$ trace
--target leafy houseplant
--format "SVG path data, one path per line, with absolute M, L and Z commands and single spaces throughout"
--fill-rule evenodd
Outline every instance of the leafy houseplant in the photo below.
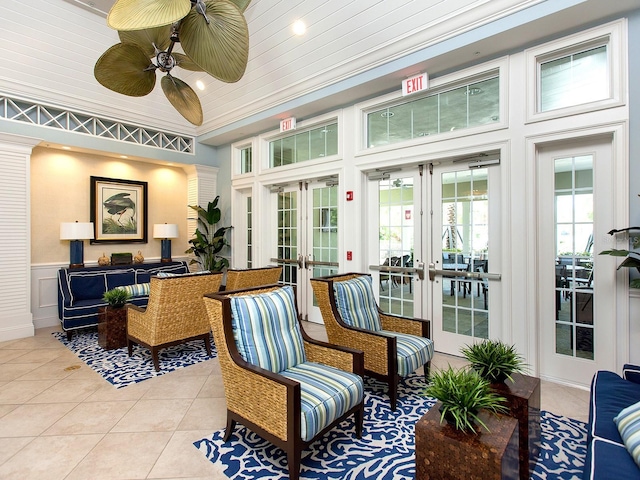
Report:
M 626 257 L 617 268 L 618 269 L 623 267 L 630 268 L 635 268 L 640 273 L 640 253 L 621 249 L 612 249 L 600 252 L 600 255 L 608 255 L 620 257 Z M 618 233 L 627 232 L 634 230 L 639 231 L 640 227 L 630 227 L 625 229 L 615 230 L 615 229 L 608 232 L 610 235 L 614 235 Z M 630 288 L 640 288 L 640 278 L 635 278 L 630 281 Z M 636 249 L 640 244 L 640 237 L 633 237 L 632 246 Z
M 461 348 L 461 353 L 470 363 L 472 367 L 479 375 L 490 383 L 499 383 L 504 382 L 508 377 L 511 381 L 511 374 L 517 372 L 521 372 L 525 369 L 525 364 L 522 357 L 517 353 L 513 345 L 508 345 L 500 341 L 489 340 L 485 340 L 481 342 Z
M 489 431 L 488 427 L 481 421 L 478 415 L 480 409 L 485 409 L 493 413 L 505 413 L 509 410 L 503 405 L 505 398 L 499 396 L 491 390 L 489 382 L 482 378 L 473 369 L 466 369 L 454 370 L 450 365 L 447 369 L 432 373 L 429 384 L 424 391 L 425 395 L 435 398 L 443 404 L 440 408 L 441 422 L 445 420 L 458 430 L 476 432 L 476 422 Z
M 219 195 L 211 202 L 209 202 L 206 209 L 200 206 L 195 206 L 189 205 L 189 207 L 198 213 L 198 226 L 193 236 L 195 237 L 188 241 L 191 246 L 185 253 L 193 254 L 197 257 L 189 263 L 199 263 L 203 270 L 216 271 L 220 271 L 229 265 L 228 260 L 217 254 L 228 244 L 225 238 L 225 233 L 233 227 L 216 227 L 221 218 L 221 211 L 218 207 Z
M 107 302 L 111 306 L 115 308 L 122 308 L 131 297 L 129 293 L 123 289 L 119 288 L 115 288 L 107 291 L 103 295 L 103 300 Z

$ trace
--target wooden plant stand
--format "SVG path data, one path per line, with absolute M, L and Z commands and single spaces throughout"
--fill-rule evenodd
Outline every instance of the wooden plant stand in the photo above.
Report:
M 520 480 L 529 480 L 539 457 L 541 439 L 540 416 L 540 378 L 515 373 L 511 375 L 513 381 L 507 380 L 503 383 L 491 384 L 491 388 L 498 394 L 506 398 L 510 410 L 509 415 L 517 419 L 519 426 L 519 446 Z
M 127 330 L 127 307 L 121 307 L 117 308 L 108 306 L 106 307 L 99 307 L 98 312 L 98 342 L 101 347 L 107 350 L 122 348 L 127 345 L 127 340 L 126 336 Z
M 519 472 L 518 445 L 518 421 L 510 416 L 498 416 L 482 411 L 479 416 L 489 429 L 488 433 L 483 427 L 478 434 L 460 432 L 446 423 L 440 423 L 439 401 L 417 423 L 415 429 L 416 480 L 514 480 L 518 478 Z

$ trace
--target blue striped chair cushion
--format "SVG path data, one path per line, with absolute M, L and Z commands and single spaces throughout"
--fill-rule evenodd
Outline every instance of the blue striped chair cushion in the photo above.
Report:
M 163 278 L 170 277 L 176 277 L 188 275 L 208 274 L 211 273 L 209 270 L 203 270 L 201 271 L 194 272 L 178 273 L 166 272 L 162 271 L 157 273 L 156 276 L 159 277 Z
M 434 352 L 434 344 L 432 340 L 422 337 L 390 331 L 382 330 L 380 333 L 390 336 L 396 337 L 397 351 L 397 357 L 398 375 L 404 378 L 432 359 Z
M 638 466 L 640 467 L 640 401 L 622 410 L 614 419 L 626 448 L 629 452 Z
M 301 437 L 303 441 L 309 441 L 321 431 L 347 411 L 360 403 L 363 397 L 363 382 L 360 376 L 328 366 L 312 362 L 304 362 L 281 372 L 282 375 L 300 383 L 301 389 Z
M 333 286 L 337 309 L 343 321 L 348 325 L 372 331 L 380 331 L 382 328 L 377 306 L 373 290 L 371 277 L 367 275 L 363 275 L 352 279 L 340 282 L 334 282 Z
M 244 295 L 230 298 L 232 315 L 232 323 L 234 338 L 240 354 L 245 361 L 277 373 L 304 362 L 306 358 L 295 306 L 293 288 L 289 285 L 270 292 L 251 295 Z
M 116 287 L 117 288 L 124 290 L 129 293 L 131 297 L 145 296 L 149 296 L 150 287 L 150 283 L 141 283 L 139 284 L 135 284 Z

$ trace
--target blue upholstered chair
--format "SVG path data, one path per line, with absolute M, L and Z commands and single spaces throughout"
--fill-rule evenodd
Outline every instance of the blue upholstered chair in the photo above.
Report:
M 363 355 L 361 351 L 338 347 L 314 340 L 307 336 L 299 323 L 293 287 L 273 285 L 242 290 L 205 295 L 205 302 L 218 353 L 223 378 L 227 408 L 227 422 L 224 442 L 229 440 L 238 421 L 286 452 L 290 478 L 298 480 L 302 452 L 309 444 L 349 416 L 354 415 L 356 437 L 361 438 L 364 410 Z
M 397 400 L 397 386 L 400 379 L 424 366 L 424 375 L 428 378 L 431 360 L 434 352 L 434 345 L 430 338 L 430 322 L 425 320 L 404 318 L 382 312 L 376 303 L 370 275 L 355 273 L 347 273 L 330 276 L 313 278 L 311 282 L 324 322 L 329 343 L 363 350 L 365 374 L 383 380 L 388 384 L 391 408 L 395 411 Z

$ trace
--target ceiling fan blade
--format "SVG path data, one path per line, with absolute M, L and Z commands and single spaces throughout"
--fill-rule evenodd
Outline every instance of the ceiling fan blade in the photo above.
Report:
M 161 52 L 167 50 L 170 44 L 171 25 L 164 26 L 147 29 L 131 31 L 118 31 L 119 38 L 122 43 L 134 44 L 144 51 L 148 57 L 154 57 L 156 53 L 154 48 L 154 44 Z
M 146 95 L 153 90 L 156 79 L 155 68 L 145 71 L 149 66 L 153 66 L 148 56 L 139 48 L 135 45 L 119 43 L 109 48 L 97 61 L 94 68 L 94 75 L 98 82 L 107 88 L 121 94 L 137 97 Z
M 178 53 L 172 53 L 172 55 L 176 61 L 177 66 L 189 71 L 194 71 L 199 72 L 204 70 L 186 55 Z
M 218 79 L 227 82 L 237 82 L 243 75 L 247 64 L 249 45 L 249 36 L 247 24 L 243 15 L 235 4 L 228 0 L 205 0 L 205 4 L 207 9 L 206 13 L 209 23 L 194 9 L 182 20 L 180 28 L 180 41 L 184 52 L 206 72 Z
M 107 17 L 107 24 L 112 28 L 121 31 L 146 29 L 160 26 L 169 25 L 185 17 L 190 11 L 192 6 L 190 0 L 117 0 L 111 9 Z
M 184 82 L 168 74 L 161 79 L 161 85 L 166 97 L 176 110 L 187 120 L 191 123 L 197 126 L 202 125 L 203 119 L 202 107 L 195 91 Z
M 244 12 L 248 6 L 251 2 L 251 0 L 229 0 L 236 5 L 241 12 Z

